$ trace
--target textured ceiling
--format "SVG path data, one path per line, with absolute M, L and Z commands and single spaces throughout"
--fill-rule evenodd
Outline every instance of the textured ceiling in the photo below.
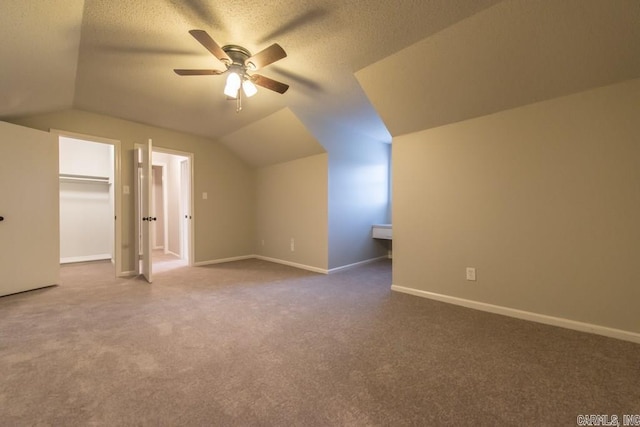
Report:
M 0 35 L 21 41 L 4 57 L 24 66 L 2 72 L 6 88 L 30 88 L 38 78 L 65 95 L 43 94 L 39 103 L 34 101 L 23 108 L 3 106 L 2 116 L 50 110 L 54 107 L 72 107 L 215 138 L 232 132 L 285 107 L 308 118 L 317 117 L 324 126 L 339 125 L 358 128 L 363 134 L 382 140 L 389 139 L 388 133 L 352 73 L 497 2 L 493 0 L 406 0 L 399 2 L 380 1 L 306 0 L 252 1 L 220 0 L 151 0 L 142 2 L 125 0 L 85 0 L 83 18 L 78 13 L 77 1 L 45 7 L 47 2 L 10 0 L 11 5 L 0 17 Z M 287 51 L 288 57 L 264 69 L 262 74 L 291 84 L 285 96 L 262 89 L 254 98 L 246 100 L 243 111 L 236 115 L 234 103 L 222 97 L 224 76 L 177 77 L 172 68 L 216 68 L 220 63 L 187 33 L 194 28 L 206 30 L 220 45 L 239 43 L 254 53 L 277 41 Z M 65 66 L 75 66 L 73 51 L 77 58 L 77 76 L 74 90 L 57 74 L 44 78 L 39 72 Z M 69 35 L 81 25 L 83 30 L 78 53 L 78 37 L 58 38 Z M 54 57 L 60 51 L 70 51 L 71 55 Z M 15 89 L 15 96 L 19 97 L 28 91 Z M 64 76 L 66 82 L 76 73 L 67 72 Z
M 73 103 L 83 7 L 83 0 L 36 1 L 12 0 L 3 0 L 0 9 L 0 117 L 11 116 L 69 108 Z
M 0 27 L 2 65 L 0 69 L 0 118 L 75 108 L 224 140 L 250 163 L 256 164 L 256 151 L 274 145 L 274 141 L 248 150 L 249 143 L 238 138 L 261 137 L 291 127 L 291 132 L 282 132 L 283 142 L 290 142 L 291 152 L 275 156 L 282 159 L 319 148 L 299 132 L 301 123 L 324 145 L 346 133 L 375 141 L 390 141 L 391 137 L 380 115 L 394 134 L 461 120 L 638 75 L 638 4 L 637 0 L 412 0 L 276 0 L 272 1 L 202 0 L 73 0 L 45 1 L 3 0 Z M 254 53 L 277 41 L 288 52 L 288 57 L 263 69 L 260 73 L 292 85 L 283 96 L 261 88 L 256 96 L 247 100 L 240 114 L 222 94 L 224 76 L 178 77 L 172 68 L 219 68 L 219 62 L 187 33 L 191 29 L 204 29 L 221 45 L 239 43 Z

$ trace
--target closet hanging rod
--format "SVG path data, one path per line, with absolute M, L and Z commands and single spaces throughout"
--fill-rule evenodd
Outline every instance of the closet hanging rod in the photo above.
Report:
M 92 176 L 86 175 L 64 174 L 59 175 L 60 180 L 71 182 L 71 181 L 76 182 L 86 182 L 99 183 L 110 184 L 109 177 Z

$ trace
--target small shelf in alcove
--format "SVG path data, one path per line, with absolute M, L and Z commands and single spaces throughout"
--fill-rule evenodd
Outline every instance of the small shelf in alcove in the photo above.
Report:
M 109 177 L 95 176 L 84 175 L 68 174 L 60 174 L 59 176 L 60 182 L 86 183 L 101 183 L 107 185 L 111 184 Z

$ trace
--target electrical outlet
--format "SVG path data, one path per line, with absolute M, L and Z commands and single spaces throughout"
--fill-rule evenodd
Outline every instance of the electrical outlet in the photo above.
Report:
M 471 281 L 476 281 L 476 269 L 473 267 L 467 267 L 466 270 L 466 280 Z
M 295 243 L 294 238 L 291 238 L 290 243 L 290 249 L 293 253 L 295 250 Z

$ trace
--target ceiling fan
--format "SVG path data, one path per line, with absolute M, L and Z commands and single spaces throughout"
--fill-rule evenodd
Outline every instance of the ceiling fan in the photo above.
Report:
M 276 43 L 253 55 L 246 48 L 236 45 L 227 45 L 220 47 L 204 30 L 190 30 L 189 33 L 210 52 L 225 65 L 226 70 L 204 69 L 174 69 L 175 73 L 181 76 L 214 75 L 228 74 L 224 92 L 228 98 L 237 100 L 237 112 L 241 110 L 241 103 L 242 93 L 249 97 L 254 95 L 257 91 L 257 85 L 284 95 L 290 86 L 259 74 L 249 74 L 286 57 L 286 53 L 282 47 Z

